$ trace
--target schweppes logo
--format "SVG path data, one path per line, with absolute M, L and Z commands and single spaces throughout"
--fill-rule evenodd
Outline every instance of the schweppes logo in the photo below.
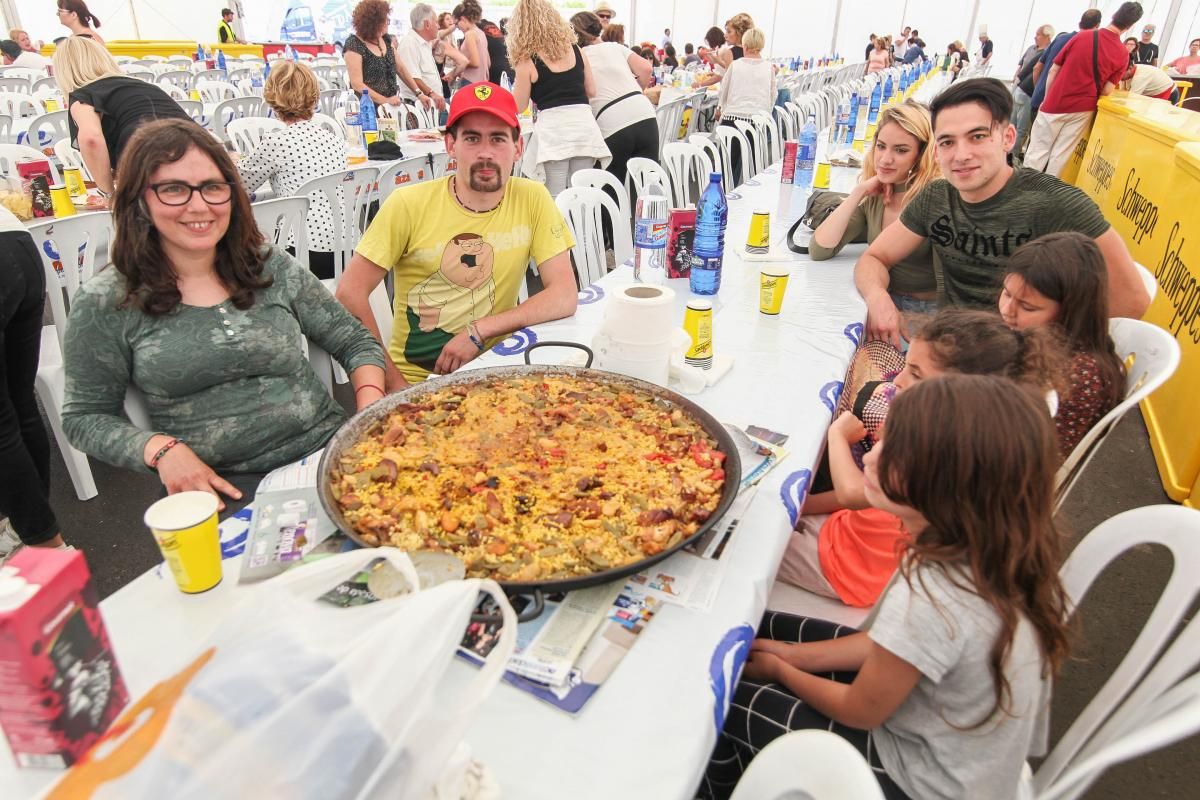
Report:
M 492 93 L 491 87 L 484 85 L 475 86 L 474 93 L 478 100 L 485 103 L 490 97 Z

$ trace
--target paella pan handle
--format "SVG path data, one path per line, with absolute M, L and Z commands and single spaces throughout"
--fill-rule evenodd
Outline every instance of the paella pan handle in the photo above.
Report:
M 593 362 L 594 354 L 590 348 L 580 343 L 567 341 L 546 341 L 534 343 L 525 349 L 524 353 L 525 365 L 531 365 L 531 360 L 530 355 L 533 350 L 543 347 L 565 347 L 578 349 L 583 351 L 586 354 L 587 360 L 584 368 L 590 368 Z
M 517 615 L 517 623 L 523 623 L 535 619 L 543 613 L 545 606 L 544 595 L 541 589 L 534 589 L 531 594 L 532 598 L 532 603 Z M 498 624 L 502 622 L 502 616 L 498 613 L 495 614 L 471 614 L 471 622 L 492 623 Z

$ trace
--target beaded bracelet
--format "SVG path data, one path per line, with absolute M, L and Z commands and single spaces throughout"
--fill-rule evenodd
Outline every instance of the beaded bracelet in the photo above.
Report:
M 181 438 L 173 438 L 160 448 L 151 459 L 149 465 L 152 470 L 156 470 L 158 464 L 162 457 L 170 450 L 177 445 L 185 443 Z

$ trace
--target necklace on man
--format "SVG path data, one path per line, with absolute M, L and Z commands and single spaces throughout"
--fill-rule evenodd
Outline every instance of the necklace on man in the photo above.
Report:
M 452 193 L 457 203 L 464 209 L 473 213 L 487 213 L 496 210 L 503 200 L 503 194 L 498 202 L 490 208 L 484 209 L 475 209 L 466 204 L 459 196 L 457 190 L 457 175 L 452 177 Z

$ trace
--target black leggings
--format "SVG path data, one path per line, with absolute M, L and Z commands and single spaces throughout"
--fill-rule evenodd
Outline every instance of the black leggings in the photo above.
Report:
M 49 502 L 50 468 L 50 444 L 35 398 L 34 383 L 38 367 L 46 285 L 42 262 L 30 234 L 19 231 L 0 233 L 0 514 L 9 518 L 13 528 L 24 543 L 30 545 L 47 542 L 60 532 Z M 62 291 L 56 284 L 51 290 Z
M 647 158 L 658 163 L 659 132 L 656 119 L 651 118 L 630 125 L 617 131 L 604 140 L 613 157 L 606 169 L 624 185 L 627 174 L 627 164 L 630 158 L 637 157 Z
M 822 715 L 778 684 L 756 684 L 742 679 L 738 684 L 722 731 L 698 791 L 699 797 L 727 799 L 755 755 L 777 737 L 796 730 L 819 729 L 836 733 L 856 747 L 869 764 L 887 800 L 908 800 L 906 795 L 887 774 L 879 760 L 870 732 L 841 725 Z M 757 637 L 789 642 L 824 641 L 856 633 L 855 629 L 824 621 L 777 612 L 767 611 L 757 633 Z M 856 672 L 837 672 L 822 675 L 842 683 L 852 683 Z

